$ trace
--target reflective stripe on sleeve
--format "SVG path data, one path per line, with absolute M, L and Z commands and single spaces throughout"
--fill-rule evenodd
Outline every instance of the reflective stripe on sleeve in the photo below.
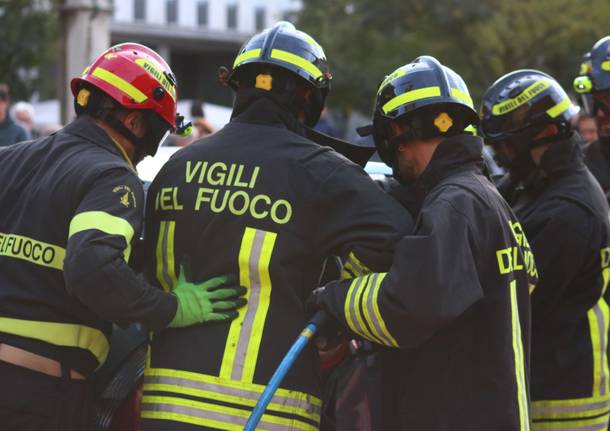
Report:
M 128 261 L 131 251 L 131 241 L 134 234 L 134 230 L 130 223 L 126 220 L 103 211 L 88 211 L 77 214 L 73 217 L 70 223 L 68 239 L 79 232 L 90 230 L 97 230 L 105 233 L 111 235 L 121 236 L 125 239 L 126 247 L 123 252 L 125 261 Z
M 350 252 L 347 258 L 344 263 L 341 273 L 341 279 L 349 279 L 357 277 L 360 277 L 372 272 L 372 271 L 357 258 L 353 252 Z
M 58 346 L 67 347 L 75 347 L 87 350 L 96 357 L 100 365 L 104 363 L 107 357 L 109 350 L 109 346 L 108 341 L 102 332 L 94 328 L 76 324 L 38 321 L 25 320 L 5 317 L 0 317 L 0 332 L 6 333 L 26 338 L 34 339 Z
M 0 256 L 5 256 L 24 260 L 34 264 L 59 270 L 63 270 L 63 264 L 65 257 L 65 249 L 61 247 L 21 235 L 0 232 Z
M 353 280 L 347 294 L 344 306 L 344 313 L 347 324 L 353 332 L 369 340 L 379 344 L 383 344 L 382 340 L 375 337 L 369 330 L 364 323 L 364 319 L 361 310 L 361 301 L 363 292 L 368 284 L 372 281 L 370 276 L 366 276 L 364 277 L 359 277 Z
M 381 274 L 375 274 L 376 281 L 371 291 L 371 295 L 367 307 L 372 309 L 373 312 L 370 318 L 371 326 L 377 328 L 385 344 L 389 346 L 398 348 L 399 346 L 397 342 L 389 331 L 380 311 L 378 301 L 379 292 L 383 281 L 387 275 L 387 273 L 383 273 Z

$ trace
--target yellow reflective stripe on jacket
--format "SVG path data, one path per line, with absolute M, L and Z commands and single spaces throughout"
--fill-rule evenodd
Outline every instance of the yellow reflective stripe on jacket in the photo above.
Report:
M 150 368 L 145 370 L 144 385 L 145 397 L 147 391 L 164 392 L 168 393 L 178 400 L 180 396 L 207 399 L 233 405 L 243 411 L 249 412 L 256 403 L 265 389 L 264 385 L 227 380 L 214 376 L 179 370 L 160 368 Z M 277 413 L 293 416 L 292 421 L 310 427 L 309 421 L 316 424 L 320 422 L 322 403 L 318 398 L 305 393 L 279 388 L 274 395 L 267 409 L 267 414 L 272 417 Z
M 5 256 L 24 260 L 34 264 L 55 269 L 62 270 L 65 257 L 65 249 L 61 247 L 21 235 L 0 232 L 0 256 Z
M 108 341 L 105 336 L 100 330 L 82 325 L 65 323 L 26 320 L 4 317 L 0 317 L 0 332 L 6 333 L 26 338 L 30 338 L 58 346 L 67 347 L 75 347 L 87 350 L 93 354 L 97 359 L 100 365 L 104 363 L 107 357 L 109 349 Z
M 588 419 L 566 420 L 550 420 L 534 421 L 532 425 L 532 430 L 536 431 L 541 430 L 572 431 L 607 431 L 608 427 L 609 417 L 608 413 L 604 415 Z
M 409 91 L 393 98 L 384 104 L 382 108 L 383 112 L 386 114 L 392 111 L 401 106 L 410 102 L 426 98 L 437 97 L 441 95 L 441 91 L 440 87 L 436 86 L 432 86 Z
M 156 276 L 164 291 L 169 292 L 175 288 L 177 281 L 175 266 L 174 251 L 175 221 L 160 221 L 159 233 L 156 246 Z
M 243 62 L 247 60 L 259 57 L 261 52 L 261 51 L 260 47 L 259 49 L 254 49 L 247 51 L 246 51 L 241 54 L 237 56 L 233 64 L 233 68 L 234 68 Z
M 301 68 L 309 73 L 315 80 L 323 75 L 319 68 L 309 61 L 301 57 L 290 52 L 277 49 L 272 49 L 270 56 L 272 58 L 286 62 L 294 65 Z
M 344 307 L 344 312 L 347 324 L 353 332 L 369 340 L 379 344 L 383 344 L 382 340 L 375 337 L 364 324 L 364 319 L 362 315 L 360 305 L 363 291 L 371 281 L 370 275 L 363 277 L 359 277 L 353 280 L 348 291 Z
M 525 367 L 522 338 L 517 296 L 517 283 L 514 279 L 510 284 L 511 325 L 512 327 L 512 341 L 515 369 L 515 376 L 517 391 L 517 395 L 519 411 L 520 431 L 526 431 L 530 429 L 529 424 L 530 424 L 527 392 L 527 388 L 525 380 Z
M 389 331 L 385 322 L 380 312 L 378 301 L 379 292 L 383 281 L 387 274 L 386 272 L 382 274 L 375 274 L 378 276 L 378 280 L 375 284 L 374 288 L 372 291 L 372 297 L 370 300 L 373 306 L 373 312 L 374 320 L 372 326 L 378 327 L 385 341 L 386 339 L 386 345 L 393 347 L 399 347 L 398 343 Z
M 532 420 L 538 420 L 567 419 L 576 419 L 597 416 L 610 412 L 610 394 L 607 395 L 565 400 L 541 400 L 532 402 Z
M 250 415 L 250 411 L 220 405 L 172 397 L 162 396 L 144 395 L 142 399 L 142 418 L 163 419 L 226 430 L 242 430 Z M 308 423 L 269 414 L 264 414 L 256 429 L 272 431 L 289 431 L 294 430 L 315 431 L 319 428 Z
M 248 304 L 238 311 L 238 317 L 232 322 L 227 339 L 220 374 L 223 378 L 252 383 L 263 333 L 265 320 L 269 309 L 272 286 L 269 271 L 270 262 L 277 234 L 261 230 L 246 227 L 242 240 L 239 256 L 240 284 L 247 288 L 246 300 Z
M 363 276 L 367 274 L 373 272 L 357 258 L 353 252 L 350 252 L 346 260 L 343 265 L 341 272 L 341 279 L 351 279 L 357 277 Z
M 512 111 L 520 106 L 521 106 L 539 94 L 547 88 L 551 86 L 551 82 L 545 79 L 536 81 L 514 98 L 509 99 L 497 104 L 492 107 L 492 115 L 502 115 Z
M 457 88 L 451 88 L 451 94 L 452 96 L 461 100 L 467 104 L 468 106 L 473 107 L 473 102 L 471 97 L 468 93 L 461 90 Z
M 560 115 L 564 112 L 569 109 L 572 104 L 571 99 L 567 98 L 557 104 L 546 111 L 548 115 L 552 118 L 555 118 Z
M 130 83 L 126 81 L 120 77 L 109 71 L 100 67 L 96 67 L 91 75 L 107 83 L 121 91 L 133 99 L 136 103 L 140 103 L 144 102 L 147 98 L 147 96 L 137 88 Z
M 178 370 L 153 368 L 145 370 L 144 385 L 144 391 L 156 391 L 173 392 L 179 394 L 211 399 L 248 407 L 254 407 L 265 387 L 261 385 L 227 380 L 214 376 Z M 280 389 L 271 400 L 268 410 L 301 416 L 312 421 L 319 422 L 321 413 L 321 403 L 319 399 L 304 393 Z
M 130 223 L 126 220 L 103 211 L 88 211 L 77 214 L 73 217 L 70 223 L 69 232 L 69 238 L 80 232 L 88 230 L 97 230 L 112 235 L 122 236 L 126 242 L 126 247 L 124 251 L 124 258 L 128 262 L 131 251 L 131 241 L 134 234 L 134 230 Z
M 609 393 L 608 388 L 608 378 L 609 372 L 608 368 L 607 355 L 609 320 L 610 319 L 608 306 L 602 296 L 596 305 L 587 311 L 590 333 L 593 362 L 593 381 L 592 390 L 593 396 L 600 395 L 604 396 Z

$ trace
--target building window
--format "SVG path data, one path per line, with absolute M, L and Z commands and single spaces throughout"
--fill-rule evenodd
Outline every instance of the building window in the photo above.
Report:
M 178 8 L 178 0 L 167 0 L 166 5 L 166 11 L 167 23 L 175 24 L 177 22 Z
M 230 4 L 227 8 L 227 27 L 230 29 L 236 29 L 237 27 L 237 16 L 238 12 L 237 8 L 237 4 Z
M 197 5 L 198 26 L 207 26 L 208 24 L 208 2 L 206 1 L 200 1 Z
M 146 20 L 146 0 L 134 0 L 134 19 L 143 21 Z
M 255 25 L 256 31 L 260 31 L 264 29 L 265 27 L 265 12 L 266 12 L 264 7 L 257 7 L 255 13 Z

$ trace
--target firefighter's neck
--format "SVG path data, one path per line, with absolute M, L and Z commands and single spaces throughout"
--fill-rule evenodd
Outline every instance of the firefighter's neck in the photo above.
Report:
M 549 147 L 550 143 L 549 143 L 535 147 L 530 150 L 530 154 L 532 159 L 536 165 L 539 165 L 544 155 Z M 546 128 L 541 131 L 535 138 L 536 140 L 548 137 L 553 136 L 559 133 L 559 128 L 554 124 L 549 124 Z
M 128 157 L 130 161 L 135 162 L 136 152 L 136 147 L 134 143 L 110 125 L 101 120 L 96 120 L 96 123 L 103 129 Z M 136 111 L 132 111 L 122 116 L 119 119 L 125 128 L 127 129 L 136 136 L 144 136 L 145 131 L 145 127 L 143 123 L 141 113 Z

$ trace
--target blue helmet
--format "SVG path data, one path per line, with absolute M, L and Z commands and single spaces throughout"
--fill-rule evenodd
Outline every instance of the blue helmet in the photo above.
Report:
M 326 100 L 332 78 L 323 49 L 313 38 L 306 33 L 298 30 L 290 22 L 281 22 L 253 36 L 243 45 L 234 61 L 232 69 L 226 77 L 227 84 L 237 91 L 242 85 L 281 94 L 286 94 L 294 91 L 294 83 L 287 83 L 292 79 L 285 79 L 285 76 L 295 77 L 300 82 L 312 87 L 314 91 L 314 97 L 308 106 L 304 106 L 306 113 L 306 124 L 311 127 L 317 122 Z M 294 107 L 293 101 L 288 98 L 285 104 Z
M 573 104 L 571 100 L 557 81 L 546 73 L 537 70 L 525 69 L 511 72 L 501 77 L 485 92 L 480 112 L 481 122 L 480 131 L 488 142 L 524 134 L 527 138 L 532 138 L 549 123 L 557 123 L 562 131 L 568 132 L 571 128 L 571 120 L 579 111 L 579 107 Z
M 391 167 L 394 163 L 396 144 L 388 138 L 388 122 L 398 120 L 407 122 L 409 126 L 408 138 L 425 138 L 462 133 L 468 125 L 478 125 L 478 117 L 468 90 L 462 78 L 456 73 L 431 56 L 420 56 L 410 63 L 398 68 L 384 79 L 378 89 L 373 120 L 373 133 L 378 152 L 382 160 Z
M 599 103 L 599 98 L 595 98 L 595 93 L 605 92 L 610 90 L 610 36 L 606 36 L 595 43 L 591 50 L 584 55 L 579 74 L 574 80 L 574 89 L 580 96 L 585 113 L 590 116 L 594 116 L 598 106 L 606 111 L 610 111 L 607 103 Z

